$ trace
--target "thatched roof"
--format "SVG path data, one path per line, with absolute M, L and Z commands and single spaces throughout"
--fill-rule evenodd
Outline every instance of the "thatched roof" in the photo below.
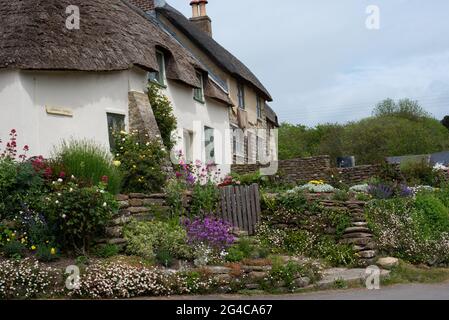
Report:
M 268 104 L 265 104 L 265 113 L 268 121 L 272 122 L 275 126 L 279 127 L 279 123 L 277 114 L 274 111 Z
M 186 50 L 155 24 L 145 17 L 143 13 L 123 0 L 0 0 L 0 69 L 5 68 L 36 70 L 112 71 L 130 69 L 133 65 L 149 70 L 158 70 L 155 54 L 156 47 L 160 47 L 170 54 L 168 61 L 167 76 L 172 79 L 178 80 L 192 86 L 199 86 L 195 73 L 195 68 L 203 69 L 200 63 Z M 65 26 L 67 16 L 66 9 L 70 5 L 79 6 L 81 19 L 80 30 L 68 30 Z
M 269 101 L 273 101 L 268 91 L 252 72 L 240 61 L 211 37 L 200 29 L 193 23 L 187 19 L 184 15 L 166 3 L 162 6 L 156 7 L 156 11 L 165 17 L 174 25 L 181 30 L 212 59 L 221 67 L 234 76 L 243 80 L 254 86 L 265 99 Z

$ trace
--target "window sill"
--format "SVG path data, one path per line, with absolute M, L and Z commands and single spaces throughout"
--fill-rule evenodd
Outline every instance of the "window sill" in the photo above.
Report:
M 193 99 L 198 102 L 202 104 L 205 104 L 207 102 L 203 99 L 201 99 L 194 97 Z

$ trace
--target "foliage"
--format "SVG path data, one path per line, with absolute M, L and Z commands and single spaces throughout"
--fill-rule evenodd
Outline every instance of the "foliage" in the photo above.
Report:
M 344 125 L 332 124 L 321 124 L 313 128 L 307 128 L 300 125 L 282 124 L 279 131 L 279 159 L 287 159 L 312 156 L 329 155 L 334 162 L 338 156 L 347 155 L 352 155 L 356 157 L 358 164 L 370 164 L 381 163 L 387 156 L 398 156 L 418 154 L 427 154 L 441 151 L 449 148 L 449 131 L 437 120 L 431 117 L 414 102 L 407 101 L 394 103 L 392 107 L 385 107 L 377 108 L 373 117 L 366 118 L 356 122 L 351 122 Z
M 184 258 L 192 258 L 192 250 L 188 245 L 186 232 L 180 225 L 175 222 L 164 222 L 160 221 L 142 222 L 132 221 L 124 230 L 124 236 L 128 243 L 126 249 L 129 254 L 134 254 L 151 261 L 156 260 L 157 256 L 162 257 L 162 253 L 169 253 L 172 257 L 181 259 Z
M 38 261 L 45 262 L 50 262 L 59 259 L 59 256 L 57 250 L 51 245 L 46 244 L 42 244 L 38 246 L 37 245 L 36 250 L 35 257 Z
M 318 183 L 307 183 L 307 184 L 300 186 L 299 186 L 292 190 L 305 190 L 314 193 L 328 193 L 332 192 L 336 190 L 335 188 L 328 184 L 322 183 L 316 184 Z
M 207 216 L 203 218 L 185 219 L 184 221 L 184 225 L 187 231 L 188 240 L 190 244 L 195 244 L 202 243 L 207 245 L 210 247 L 219 251 L 229 247 L 235 242 L 235 238 L 232 234 L 232 226 L 224 220 L 211 216 Z
M 438 185 L 438 175 L 437 173 L 430 164 L 423 160 L 421 161 L 407 161 L 401 164 L 400 170 L 403 175 L 406 181 L 411 185 L 425 185 L 434 186 Z
M 270 288 L 276 287 L 278 282 L 282 282 L 288 289 L 292 290 L 296 290 L 295 279 L 302 277 L 307 277 L 313 282 L 317 281 L 320 278 L 319 269 L 316 265 L 312 264 L 299 264 L 295 262 L 291 261 L 287 262 L 286 264 L 277 262 L 275 261 L 271 270 L 265 282 L 264 287 Z
M 5 244 L 4 244 L 2 248 L 1 249 L 4 254 L 7 258 L 16 258 L 18 259 L 23 258 L 26 252 L 26 246 L 21 242 L 16 239 L 12 239 Z
M 0 299 L 25 299 L 44 298 L 53 295 L 58 292 L 57 287 L 62 286 L 60 276 L 55 269 L 43 267 L 37 262 L 28 259 L 18 260 L 20 261 L 8 260 L 0 261 Z
M 449 263 L 449 239 L 447 218 L 447 208 L 432 195 L 424 195 L 417 195 L 417 202 L 412 198 L 398 198 L 387 200 L 378 200 L 368 203 L 366 211 L 368 220 L 371 228 L 376 236 L 376 240 L 380 250 L 386 253 L 414 263 L 426 263 L 428 264 Z
M 238 242 L 232 246 L 227 250 L 226 260 L 229 262 L 239 262 L 246 259 L 253 259 L 264 258 L 268 255 L 267 251 L 268 249 L 261 246 L 257 243 L 248 238 L 240 238 Z
M 109 151 L 91 141 L 85 140 L 79 141 L 75 140 L 64 142 L 54 150 L 53 159 L 51 162 L 52 171 L 59 178 L 63 178 L 73 176 L 83 185 L 92 186 L 98 185 L 100 182 L 107 183 L 107 190 L 112 193 L 116 194 L 120 191 L 121 177 L 119 170 L 113 164 L 112 156 Z
M 254 184 L 258 184 L 259 186 L 263 186 L 267 185 L 268 181 L 268 177 L 266 176 L 261 175 L 259 171 L 256 171 L 256 172 L 244 174 L 242 175 L 236 173 L 232 173 L 230 177 L 235 182 L 232 184 L 241 185 L 246 185 L 248 186 Z
M 449 131 L 449 116 L 445 116 L 441 122 L 443 126 L 445 126 Z
M 79 252 L 87 252 L 94 236 L 99 234 L 103 229 L 112 216 L 113 212 L 117 210 L 117 204 L 113 196 L 104 190 L 104 185 L 89 187 L 81 187 L 75 180 L 64 183 L 61 178 L 53 183 L 51 192 L 44 196 L 39 205 L 39 211 L 45 214 L 48 224 L 53 227 L 53 231 L 59 243 L 66 249 L 73 249 Z
M 339 265 L 347 266 L 351 266 L 356 264 L 356 256 L 354 251 L 351 245 L 345 245 L 336 243 L 335 240 L 328 237 L 322 237 L 315 246 L 314 250 L 311 255 L 312 257 L 321 258 L 328 262 L 330 264 L 334 266 L 341 266 Z
M 161 93 L 159 88 L 156 84 L 152 83 L 148 87 L 148 94 L 152 110 L 156 120 L 158 127 L 160 131 L 162 140 L 165 146 L 168 150 L 172 150 L 175 145 L 175 139 L 171 136 L 177 127 L 177 121 L 175 116 L 173 112 L 173 108 L 170 101 L 166 96 Z
M 117 245 L 113 244 L 101 244 L 103 245 L 98 245 L 92 249 L 93 253 L 96 257 L 107 259 L 106 258 L 117 256 L 120 252 L 120 248 Z
M 216 211 L 217 206 L 219 201 L 219 191 L 216 185 L 211 182 L 209 182 L 204 185 L 197 183 L 193 186 L 192 197 L 190 207 L 190 213 L 195 216 L 208 214 Z
M 412 120 L 418 120 L 422 118 L 428 118 L 432 116 L 427 112 L 419 105 L 418 101 L 413 101 L 409 99 L 403 99 L 396 102 L 391 99 L 385 99 L 385 100 L 377 104 L 372 114 L 376 117 L 391 116 L 395 116 Z
M 350 200 L 352 196 L 351 193 L 344 190 L 336 190 L 332 198 L 333 200 L 338 201 L 348 201 Z
M 148 135 L 141 137 L 137 131 L 129 133 L 123 132 L 114 132 L 115 144 L 115 151 L 114 149 L 115 159 L 114 164 L 119 167 L 123 177 L 123 182 L 122 191 L 127 193 L 138 192 L 151 193 L 156 192 L 160 192 L 165 183 L 166 178 L 166 174 L 163 170 L 164 161 L 166 160 L 167 153 L 165 149 L 161 147 L 159 140 L 150 139 Z
M 181 180 L 177 179 L 170 179 L 167 184 L 165 188 L 166 195 L 166 203 L 170 208 L 172 217 L 183 216 L 185 212 L 185 209 L 183 203 L 184 198 L 187 187 L 185 183 Z

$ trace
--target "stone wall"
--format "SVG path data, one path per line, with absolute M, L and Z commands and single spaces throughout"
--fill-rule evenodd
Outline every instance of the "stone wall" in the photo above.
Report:
M 380 165 L 367 165 L 350 168 L 332 168 L 330 158 L 329 156 L 320 156 L 318 157 L 301 158 L 288 160 L 282 160 L 278 162 L 278 176 L 281 181 L 287 183 L 306 183 L 312 180 L 321 180 L 330 181 L 332 175 L 338 174 L 338 175 L 342 181 L 350 186 L 361 183 L 376 175 L 380 172 Z M 262 167 L 267 167 L 257 164 L 246 164 L 242 165 L 232 165 L 232 172 L 240 174 L 244 174 L 257 172 Z
M 278 164 L 278 176 L 284 181 L 289 183 L 306 182 L 313 180 L 327 179 L 328 175 L 327 173 L 330 168 L 330 156 L 321 156 L 319 157 L 302 158 L 287 160 L 281 160 Z M 232 171 L 239 174 L 255 173 L 261 166 L 257 164 L 248 164 L 246 165 L 232 165 Z
M 140 221 L 151 221 L 154 217 L 155 211 L 156 213 L 155 207 L 157 207 L 157 211 L 168 212 L 169 209 L 166 205 L 166 194 L 153 194 L 149 195 L 138 193 L 133 193 L 128 195 L 119 195 L 115 198 L 119 203 L 119 210 L 112 220 L 109 226 L 106 227 L 106 238 L 99 241 L 99 243 L 106 243 L 120 245 L 124 245 L 126 241 L 123 236 L 123 227 L 133 219 Z

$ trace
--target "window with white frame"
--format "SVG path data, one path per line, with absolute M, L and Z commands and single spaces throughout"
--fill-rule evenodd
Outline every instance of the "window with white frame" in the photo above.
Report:
M 233 157 L 236 164 L 243 164 L 245 159 L 245 142 L 244 131 L 236 126 L 231 126 L 232 134 L 232 143 Z
M 256 161 L 259 162 L 263 160 L 265 160 L 266 154 L 266 140 L 264 136 L 263 137 L 263 132 L 261 132 L 265 130 L 258 130 L 258 132 L 256 138 L 256 147 L 257 145 L 256 154 Z
M 109 133 L 109 142 L 111 150 L 115 148 L 115 142 L 114 133 L 119 132 L 123 130 L 125 130 L 125 115 L 113 113 L 107 113 L 108 135 Z
M 163 52 L 158 50 L 156 52 L 156 57 L 159 69 L 159 71 L 150 72 L 149 75 L 149 81 L 158 84 L 158 85 L 165 86 L 166 67 L 165 64 L 165 56 Z
M 257 136 L 254 132 L 248 131 L 247 138 L 247 155 L 248 163 L 250 164 L 254 164 L 256 163 L 257 143 Z

